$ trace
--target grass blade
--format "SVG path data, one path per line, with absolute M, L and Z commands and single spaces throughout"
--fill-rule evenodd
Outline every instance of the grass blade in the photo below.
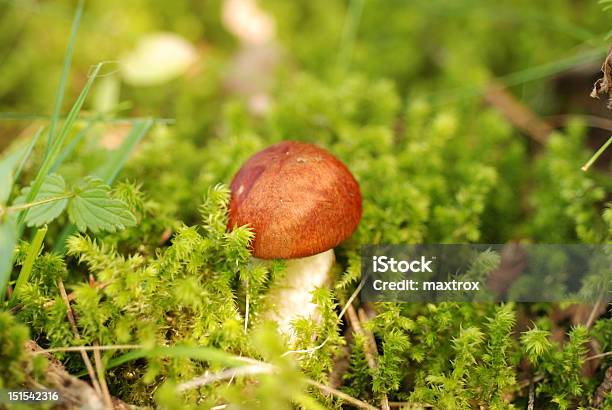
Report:
M 40 252 L 44 238 L 47 232 L 47 227 L 45 227 L 38 229 L 29 247 L 27 256 L 21 270 L 14 289 L 11 299 L 11 303 L 17 300 L 16 297 L 23 287 L 28 281 L 33 268 L 34 263 Z
M 353 51 L 356 39 L 358 29 L 363 11 L 365 0 L 351 0 L 348 6 L 347 14 L 346 15 L 336 63 L 336 67 L 340 70 L 344 70 L 348 67 Z
M 68 77 L 72 61 L 73 52 L 76 41 L 78 28 L 82 17 L 84 5 L 84 0 L 79 0 L 72 23 L 70 36 L 64 59 L 62 71 L 55 99 L 54 106 L 48 131 L 47 146 L 45 156 L 50 154 L 52 144 L 55 130 L 59 117 L 68 79 Z
M 6 294 L 6 288 L 8 284 L 12 270 L 14 254 L 14 248 L 17 242 L 17 231 L 14 219 L 7 217 L 4 221 L 0 222 L 0 302 L 4 301 Z
M 581 169 L 583 171 L 587 171 L 593 164 L 603 153 L 612 143 L 612 135 L 595 153 L 589 160 Z
M 26 149 L 19 165 L 15 172 L 14 177 L 14 181 L 17 181 L 24 167 L 32 152 L 34 147 L 38 141 L 41 135 L 44 128 L 40 127 L 36 132 L 32 138 L 32 140 Z
M 54 173 L 72 153 L 78 145 L 91 129 L 96 122 L 89 122 L 86 126 L 77 133 L 60 153 L 55 161 L 52 166 L 49 172 Z
M 35 198 L 39 191 L 46 176 L 49 172 L 56 159 L 67 136 L 76 120 L 79 113 L 95 79 L 97 77 L 102 66 L 102 62 L 96 65 L 89 78 L 67 117 L 57 137 L 53 141 L 52 145 L 41 166 L 26 200 L 26 202 L 30 202 Z M 18 233 L 23 232 L 24 223 L 28 210 L 25 210 L 18 215 Z
M 33 148 L 40 136 L 42 131 L 41 127 L 35 134 L 29 144 L 21 146 L 0 160 L 0 204 L 7 204 L 15 181 L 17 181 L 25 163 L 29 157 Z
M 104 167 L 93 173 L 102 179 L 106 184 L 111 185 L 114 181 L 121 170 L 124 166 L 130 154 L 134 148 L 142 139 L 151 128 L 154 122 L 153 119 L 148 119 L 135 122 L 130 132 L 123 142 L 121 146 L 118 150 L 114 151 Z

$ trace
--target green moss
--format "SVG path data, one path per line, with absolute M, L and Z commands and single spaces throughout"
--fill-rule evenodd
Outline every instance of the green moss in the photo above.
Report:
M 174 30 L 199 46 L 202 66 L 165 86 L 141 89 L 123 84 L 107 115 L 173 117 L 174 124 L 157 124 L 133 152 L 111 194 L 129 207 L 138 224 L 118 232 L 69 236 L 66 255 L 51 252 L 68 222 L 63 216 L 49 226 L 45 248 L 35 262 L 28 283 L 20 290 L 14 315 L 0 311 L 0 387 L 19 385 L 26 359 L 20 347 L 30 336 L 44 347 L 129 344 L 191 349 L 208 348 L 274 363 L 276 372 L 223 380 L 176 395 L 177 386 L 196 377 L 225 370 L 225 364 L 191 355 L 146 355 L 115 365 L 125 351 L 103 351 L 111 393 L 130 403 L 175 408 L 207 408 L 229 402 L 237 408 L 341 408 L 342 402 L 305 383 L 304 377 L 327 384 L 341 349 L 349 348 L 348 369 L 342 378 L 342 391 L 378 407 L 383 393 L 391 400 L 424 403 L 441 408 L 525 408 L 529 397 L 525 382 L 535 375 L 536 408 L 588 406 L 602 371 L 587 381 L 580 375 L 589 341 L 597 340 L 602 351 L 609 352 L 612 330 L 608 312 L 589 329 L 565 327 L 567 341 L 561 346 L 551 338 L 553 305 L 437 304 L 375 304 L 376 317 L 365 326 L 377 339 L 379 369 L 368 368 L 362 336 L 347 335 L 347 324 L 338 317 L 361 277 L 360 245 L 368 244 L 506 242 L 521 239 L 547 243 L 603 243 L 612 239 L 612 208 L 604 203 L 612 187 L 605 169 L 579 170 L 591 152 L 585 125 L 574 121 L 536 148 L 492 107 L 483 106 L 480 94 L 485 83 L 494 76 L 515 86 L 509 90 L 540 114 L 555 114 L 567 96 L 541 74 L 563 71 L 568 51 L 601 42 L 598 33 L 609 30 L 607 17 L 594 2 L 577 9 L 573 1 L 554 0 L 545 11 L 524 0 L 494 4 L 481 0 L 462 3 L 367 1 L 353 40 L 343 38 L 346 10 L 358 2 L 315 0 L 298 4 L 268 0 L 260 2 L 277 17 L 278 41 L 286 51 L 266 93 L 271 103 L 264 115 L 251 113 L 249 102 L 224 90 L 223 81 L 239 44 L 222 26 L 219 2 L 165 4 L 152 0 L 129 4 L 88 0 L 74 62 L 74 84 L 66 93 L 76 94 L 90 65 L 99 60 L 115 60 L 146 31 Z M 364 199 L 364 216 L 354 236 L 337 248 L 333 284 L 312 294 L 321 311 L 321 321 L 298 320 L 295 352 L 287 354 L 283 339 L 263 316 L 269 284 L 283 279 L 284 263 L 259 264 L 251 259 L 248 248 L 254 234 L 245 227 L 227 233 L 228 183 L 243 161 L 255 152 L 282 139 L 307 141 L 326 147 L 346 163 L 359 181 Z M 56 23 L 72 12 L 70 2 L 39 5 L 35 13 L 20 13 L 34 6 L 10 2 L 0 5 L 0 39 L 8 44 L 0 70 L 1 110 L 44 113 L 54 91 L 59 56 L 65 47 L 67 25 Z M 83 130 L 87 131 L 57 172 L 71 182 L 98 171 L 110 156 L 100 142 L 117 127 L 105 120 L 90 126 L 79 122 L 67 140 Z M 30 183 L 43 159 L 44 147 L 37 146 L 12 194 Z M 76 339 L 66 319 L 67 309 L 57 287 L 60 278 L 70 293 L 81 339 Z M 84 374 L 84 366 L 78 353 L 55 353 L 72 374 Z M 475 261 L 470 276 L 482 278 L 487 267 L 498 263 L 493 253 Z M 26 240 L 17 246 L 13 280 L 28 251 Z M 96 115 L 99 107 L 93 102 L 89 115 Z M 611 363 L 606 356 L 600 370 Z

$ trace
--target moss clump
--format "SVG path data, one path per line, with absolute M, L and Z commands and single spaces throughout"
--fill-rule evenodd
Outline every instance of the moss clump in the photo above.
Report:
M 73 95 L 87 79 L 88 67 L 97 60 L 115 59 L 135 43 L 137 33 L 160 29 L 175 31 L 202 47 L 202 65 L 165 86 L 146 89 L 130 86 L 111 75 L 96 83 L 62 149 L 62 160 L 51 167 L 68 182 L 102 173 L 121 149 L 107 150 L 104 142 L 122 130 L 127 116 L 172 117 L 156 123 L 125 164 L 109 198 L 126 205 L 137 223 L 119 232 L 75 234 L 64 214 L 50 224 L 43 251 L 32 262 L 30 278 L 0 317 L 0 386 L 14 387 L 23 381 L 30 360 L 20 348 L 30 336 L 44 348 L 84 345 L 136 345 L 129 349 L 103 350 L 102 362 L 111 394 L 133 404 L 177 408 L 208 408 L 225 405 L 246 409 L 347 408 L 349 400 L 330 394 L 329 383 L 355 399 L 378 406 L 382 398 L 444 409 L 491 408 L 525 408 L 533 398 L 536 408 L 589 406 L 611 360 L 605 355 L 585 378 L 582 373 L 591 345 L 610 351 L 612 327 L 608 311 L 586 328 L 553 318 L 561 308 L 552 304 L 377 304 L 366 307 L 376 316 L 363 327 L 374 336 L 378 366 L 368 365 L 366 336 L 354 333 L 341 313 L 358 286 L 361 272 L 360 247 L 365 244 L 504 242 L 519 240 L 548 243 L 609 243 L 612 238 L 612 206 L 606 204 L 612 185 L 606 168 L 578 171 L 590 153 L 588 127 L 577 117 L 536 147 L 494 108 L 482 105 L 482 95 L 491 77 L 509 81 L 509 90 L 543 115 L 566 113 L 567 95 L 541 74 L 566 70 L 568 52 L 597 42 L 609 19 L 593 1 L 576 12 L 575 1 L 559 0 L 544 14 L 532 2 L 472 0 L 468 5 L 436 1 L 415 3 L 314 0 L 297 4 L 268 0 L 260 2 L 277 18 L 278 42 L 288 54 L 271 73 L 264 110 L 255 113 L 249 99 L 225 91 L 223 83 L 240 45 L 223 28 L 219 2 L 163 4 L 142 0 L 146 7 L 90 0 L 75 51 Z M 270 283 L 283 280 L 283 262 L 260 264 L 250 258 L 251 231 L 246 227 L 226 232 L 228 184 L 242 162 L 256 151 L 286 138 L 322 145 L 346 163 L 362 186 L 364 217 L 353 237 L 338 247 L 333 284 L 312 294 L 321 311 L 321 321 L 297 321 L 296 351 L 288 352 L 274 325 L 263 318 Z M 0 109 L 45 113 L 53 91 L 45 58 L 63 52 L 68 25 L 57 23 L 56 17 L 72 11 L 72 1 L 42 4 L 28 19 L 17 18 L 27 6 L 8 1 L 0 5 L 0 39 L 11 45 L 0 68 Z M 13 198 L 36 177 L 47 149 L 39 142 L 7 198 Z M 55 352 L 71 374 L 89 377 L 78 352 Z M 29 246 L 25 240 L 17 246 L 11 280 L 25 269 Z M 598 57 L 598 49 L 588 49 L 571 58 L 582 64 Z M 66 318 L 70 309 L 76 316 L 78 339 Z M 0 215 L 2 232 L 13 228 L 12 221 Z M 60 282 L 68 289 L 69 307 L 60 294 Z M 108 85 L 122 91 L 104 100 Z M 13 248 L 0 241 L 2 255 L 10 255 Z M 187 389 L 184 383 L 195 379 L 202 383 Z M 492 263 L 495 255 L 485 255 L 482 264 Z M 604 278 L 591 278 L 585 289 Z M 336 38 L 341 50 L 329 46 Z

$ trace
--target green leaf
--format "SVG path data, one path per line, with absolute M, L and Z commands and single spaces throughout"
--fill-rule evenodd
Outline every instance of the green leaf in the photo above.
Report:
M 59 216 L 66 207 L 69 198 L 65 197 L 51 202 L 41 204 L 30 208 L 26 218 L 26 222 L 28 226 L 40 226 L 50 222 Z M 45 177 L 38 193 L 31 203 L 33 203 L 67 195 L 66 185 L 64 180 L 59 174 L 50 174 Z M 22 191 L 20 196 L 14 200 L 14 204 L 19 205 L 26 204 L 26 199 L 28 198 L 31 187 L 25 187 Z
M 10 194 L 13 183 L 13 171 L 11 167 L 7 164 L 3 162 L 4 163 L 0 163 L 0 204 L 5 204 Z
M 13 186 L 15 174 L 15 169 L 24 153 L 26 148 L 25 146 L 16 149 L 11 153 L 4 156 L 0 162 L 0 204 L 5 204 L 9 197 Z
M 0 222 L 0 301 L 4 300 L 6 289 L 10 276 L 12 270 L 14 253 L 14 249 L 17 242 L 17 231 L 14 219 L 12 218 L 6 218 L 4 221 Z
M 68 115 L 57 137 L 52 140 L 52 145 L 44 157 L 43 162 L 32 184 L 32 189 L 29 193 L 26 201 L 32 201 L 38 194 L 45 179 L 58 156 L 66 138 L 75 122 L 94 81 L 98 75 L 103 64 L 99 62 L 94 68 L 80 94 Z M 18 231 L 22 232 L 23 227 L 22 223 L 26 220 L 30 209 L 26 209 L 18 215 Z
M 43 128 L 41 126 L 35 134 L 29 144 L 20 147 L 16 149 L 10 154 L 4 157 L 0 163 L 0 204 L 5 204 L 8 200 L 14 183 L 19 177 L 24 165 L 31 153 L 33 148 L 42 132 Z
M 112 232 L 136 224 L 136 220 L 125 203 L 117 199 L 111 198 L 110 193 L 110 187 L 98 178 L 86 177 L 75 189 L 74 196 L 70 201 L 68 207 L 68 214 L 70 219 L 77 227 L 81 231 L 88 229 L 94 232 L 98 232 L 103 230 Z
M 134 148 L 142 139 L 146 133 L 150 130 L 154 123 L 153 119 L 138 120 L 134 123 L 129 134 L 125 139 L 120 147 L 109 156 L 103 167 L 95 171 L 95 175 L 101 178 L 107 184 L 112 184 L 119 173 L 124 166 L 130 154 Z
M 24 147 L 20 162 L 15 171 L 14 176 L 14 181 L 18 180 L 24 167 L 32 152 L 34 147 L 38 141 L 38 140 L 42 134 L 44 127 L 39 127 L 29 144 L 25 147 Z
M 124 166 L 129 156 L 133 149 L 142 139 L 154 124 L 154 119 L 135 120 L 132 129 L 129 134 L 123 142 L 120 148 L 112 152 L 107 159 L 105 165 L 94 172 L 95 176 L 99 177 L 106 183 L 111 185 Z M 64 255 L 65 251 L 66 239 L 76 231 L 74 224 L 69 224 L 64 227 L 57 240 L 53 252 Z
M 14 288 L 13 294 L 11 298 L 12 302 L 16 301 L 18 295 L 29 280 L 35 261 L 39 254 L 42 248 L 44 238 L 47 232 L 47 226 L 39 229 L 38 230 L 28 249 L 28 253 Z

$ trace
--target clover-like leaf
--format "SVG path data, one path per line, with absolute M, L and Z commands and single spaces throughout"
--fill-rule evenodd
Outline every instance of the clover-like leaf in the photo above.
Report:
M 95 233 L 103 230 L 113 232 L 136 224 L 136 219 L 125 202 L 110 196 L 110 187 L 101 180 L 93 177 L 86 177 L 82 182 L 75 187 L 73 198 L 69 201 L 68 208 L 68 214 L 70 219 L 77 227 L 81 231 L 89 229 Z
M 38 193 L 30 203 L 35 203 L 50 200 L 50 202 L 42 203 L 29 208 L 27 216 L 25 220 L 28 226 L 40 226 L 50 222 L 59 216 L 66 207 L 68 200 L 68 194 L 65 181 L 59 174 L 50 174 L 45 177 Z M 22 205 L 26 204 L 26 200 L 31 188 L 27 187 L 21 190 L 21 195 L 14 200 L 14 205 Z M 56 200 L 52 200 L 54 198 L 59 198 Z

